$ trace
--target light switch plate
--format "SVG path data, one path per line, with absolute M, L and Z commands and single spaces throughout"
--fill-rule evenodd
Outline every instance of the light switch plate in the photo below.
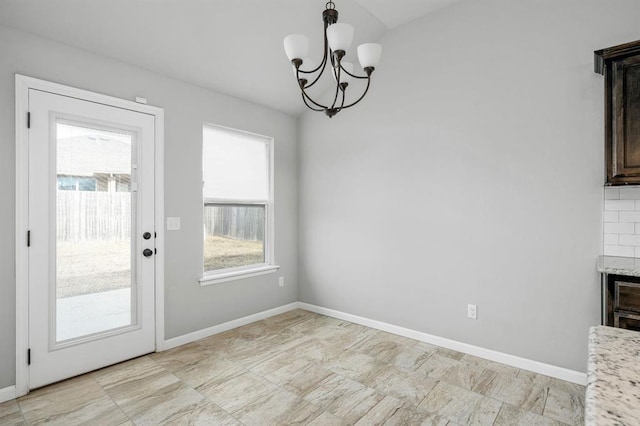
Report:
M 170 231 L 176 231 L 181 229 L 180 217 L 167 217 L 167 230 Z

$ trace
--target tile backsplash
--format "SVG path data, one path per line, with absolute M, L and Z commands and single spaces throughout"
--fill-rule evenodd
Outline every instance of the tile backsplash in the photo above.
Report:
M 603 226 L 604 232 L 604 255 L 640 258 L 640 187 L 605 187 L 604 213 L 603 218 L 604 222 Z

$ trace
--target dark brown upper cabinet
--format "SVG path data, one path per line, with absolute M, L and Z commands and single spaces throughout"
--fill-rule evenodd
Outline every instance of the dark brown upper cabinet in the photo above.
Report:
M 640 184 L 640 41 L 636 41 L 596 51 L 595 52 L 595 72 L 604 75 L 605 79 L 605 153 L 607 173 L 606 185 Z

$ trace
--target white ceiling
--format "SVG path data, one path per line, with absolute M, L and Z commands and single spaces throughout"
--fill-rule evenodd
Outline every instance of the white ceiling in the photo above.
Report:
M 390 29 L 400 26 L 406 23 L 450 5 L 461 0 L 397 0 L 393 1 L 387 0 L 354 0 L 359 4 L 366 9 Z
M 322 14 L 326 0 L 18 0 L 0 0 L 0 24 L 16 28 L 178 79 L 296 115 L 304 110 L 296 83 L 282 46 L 282 39 L 289 33 L 302 33 L 311 37 L 311 56 L 320 58 L 322 46 Z M 351 23 L 356 29 L 354 44 L 378 40 L 387 30 L 459 0 L 334 0 L 342 21 Z

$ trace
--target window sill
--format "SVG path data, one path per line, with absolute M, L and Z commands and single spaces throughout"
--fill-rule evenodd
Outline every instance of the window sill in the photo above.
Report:
M 237 271 L 232 271 L 207 275 L 204 276 L 198 280 L 201 286 L 205 286 L 223 283 L 225 282 L 242 279 L 263 275 L 275 272 L 280 268 L 279 265 L 266 265 L 264 266 L 259 266 L 254 268 Z

